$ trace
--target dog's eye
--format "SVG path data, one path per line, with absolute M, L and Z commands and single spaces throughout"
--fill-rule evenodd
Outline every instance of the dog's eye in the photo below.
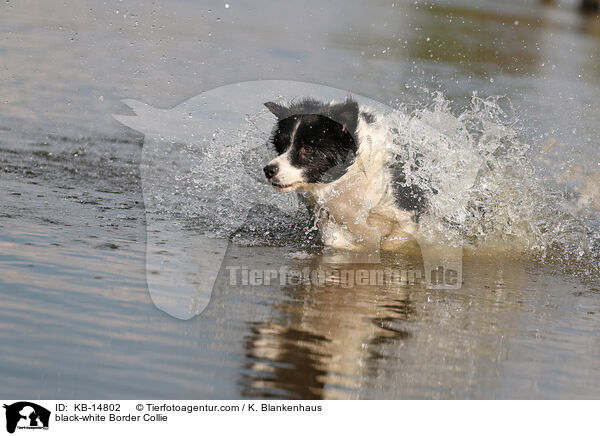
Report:
M 303 146 L 301 149 L 302 152 L 305 153 L 309 154 L 312 153 L 313 150 L 312 147 L 308 146 Z

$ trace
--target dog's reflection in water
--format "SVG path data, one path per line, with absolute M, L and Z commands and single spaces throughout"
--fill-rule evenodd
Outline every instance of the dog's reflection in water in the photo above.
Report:
M 254 322 L 249 325 L 249 334 L 245 341 L 246 369 L 241 382 L 243 396 L 300 399 L 351 398 L 352 394 L 361 388 L 360 381 L 369 378 L 371 372 L 377 371 L 381 361 L 386 359 L 384 350 L 386 345 L 401 346 L 402 342 L 411 340 L 411 334 L 407 327 L 416 310 L 411 300 L 411 293 L 422 288 L 389 278 L 382 284 L 356 284 L 328 282 L 323 287 L 305 283 L 282 286 L 281 291 L 287 294 L 286 303 L 278 305 L 270 322 Z M 353 264 L 345 263 L 335 267 L 349 271 L 367 270 L 382 267 L 377 264 Z M 322 258 L 311 263 L 311 271 L 320 268 L 332 268 L 333 264 L 324 264 Z M 404 265 L 394 265 L 406 270 L 419 268 L 418 262 L 405 260 Z

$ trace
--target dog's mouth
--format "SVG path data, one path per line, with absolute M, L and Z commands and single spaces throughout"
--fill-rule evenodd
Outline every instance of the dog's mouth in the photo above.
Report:
M 270 182 L 272 186 L 276 188 L 278 191 L 283 192 L 288 192 L 293 191 L 302 186 L 306 183 L 302 182 L 297 182 L 290 184 L 286 185 L 275 182 Z

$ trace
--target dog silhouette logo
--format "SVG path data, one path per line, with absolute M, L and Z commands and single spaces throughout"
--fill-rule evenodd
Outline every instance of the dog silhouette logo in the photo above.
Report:
M 2 405 L 6 410 L 6 428 L 9 433 L 14 433 L 17 428 L 22 429 L 48 429 L 50 416 L 51 412 L 43 407 L 31 402 L 22 401 L 7 405 Z
M 144 138 L 140 164 L 140 173 L 146 219 L 146 281 L 152 300 L 157 307 L 175 318 L 186 320 L 200 314 L 207 308 L 228 253 L 231 238 L 249 221 L 249 214 L 263 206 L 279 211 L 275 217 L 293 216 L 307 208 L 298 195 L 281 195 L 268 182 L 262 169 L 277 156 L 270 140 L 280 107 L 299 109 L 293 101 L 344 102 L 351 94 L 352 100 L 389 120 L 391 140 L 384 150 L 394 149 L 400 162 L 411 161 L 410 141 L 430 129 L 426 122 L 410 118 L 388 105 L 350 91 L 311 83 L 282 80 L 259 80 L 236 83 L 208 90 L 168 109 L 158 108 L 134 99 L 121 100 L 129 109 L 128 114 L 113 114 L 114 118 L 124 125 L 143 134 Z M 458 167 L 452 162 L 465 160 L 460 156 L 443 158 L 435 147 L 430 174 L 441 172 L 434 162 L 451 162 L 442 171 L 450 181 L 453 173 L 461 183 L 454 183 L 445 194 L 436 194 L 440 219 L 439 226 L 436 217 L 431 218 L 430 231 L 417 241 L 426 262 L 426 285 L 432 288 L 456 289 L 462 285 L 462 245 L 455 247 L 437 243 L 446 241 L 458 225 L 446 218 L 456 212 L 459 217 L 470 200 L 468 187 L 472 186 L 479 171 L 477 167 Z M 379 249 L 365 254 L 328 256 L 328 263 L 348 262 L 379 263 Z M 357 157 L 353 151 L 320 177 L 322 181 L 336 180 Z M 347 117 L 330 110 L 337 105 L 328 105 L 326 110 L 327 118 L 343 127 Z M 366 175 L 363 165 L 368 159 L 380 159 L 380 152 L 365 155 L 359 164 Z M 406 190 L 405 202 L 413 201 L 419 195 L 412 188 Z M 322 109 L 303 107 L 301 111 L 321 114 Z M 407 186 L 415 186 L 415 180 L 405 179 Z M 371 135 L 365 135 L 365 142 L 373 141 Z M 408 133 L 400 137 L 399 132 L 407 129 Z M 446 221 L 452 226 L 446 230 Z

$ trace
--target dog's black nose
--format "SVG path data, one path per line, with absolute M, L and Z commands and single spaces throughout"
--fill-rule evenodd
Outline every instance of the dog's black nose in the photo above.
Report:
M 269 179 L 273 178 L 277 173 L 278 171 L 278 166 L 273 164 L 272 164 L 265 166 L 263 169 L 266 177 Z

